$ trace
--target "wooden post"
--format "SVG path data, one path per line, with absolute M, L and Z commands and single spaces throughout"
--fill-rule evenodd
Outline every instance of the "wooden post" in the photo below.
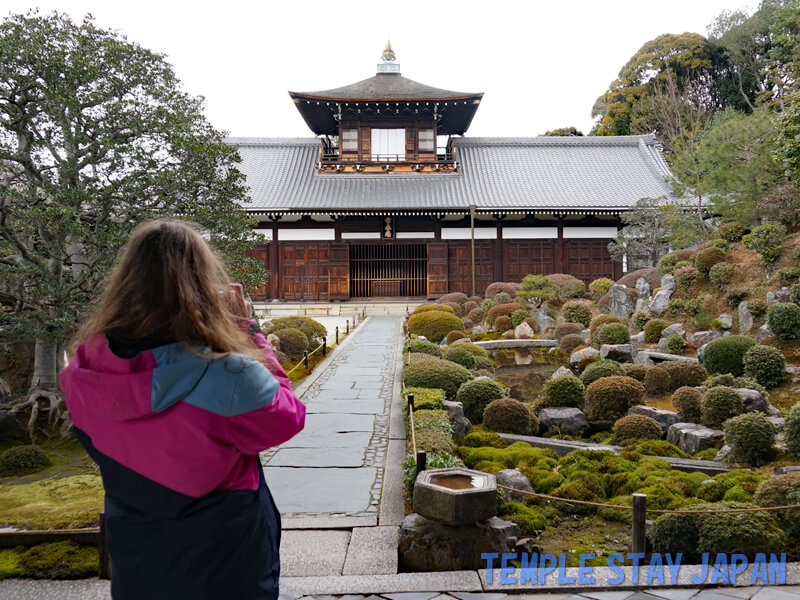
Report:
M 99 578 L 107 580 L 111 579 L 111 559 L 107 545 L 106 530 L 105 515 L 102 510 L 99 514 L 98 556 L 98 570 Z
M 307 350 L 304 351 L 304 356 L 303 360 L 304 364 L 306 370 L 309 370 L 309 354 Z
M 327 338 L 323 338 L 322 348 L 322 352 L 323 356 L 327 356 Z
M 337 346 L 339 343 L 339 328 L 337 325 L 335 329 L 336 342 Z
M 646 508 L 647 498 L 646 494 L 633 493 L 633 500 L 632 529 L 632 553 L 646 553 L 646 537 L 645 533 L 646 521 Z
M 346 334 L 349 334 L 350 330 L 350 322 L 349 320 L 350 319 L 346 320 Z
M 416 474 L 417 476 L 426 469 L 426 451 L 419 451 L 416 455 Z
M 414 402 L 415 394 L 411 393 L 407 395 L 408 407 L 409 413 L 413 412 L 414 408 Z

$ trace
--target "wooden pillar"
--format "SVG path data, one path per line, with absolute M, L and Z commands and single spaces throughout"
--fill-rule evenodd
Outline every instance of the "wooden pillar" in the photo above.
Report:
M 563 216 L 558 214 L 557 223 L 557 238 L 555 252 L 555 263 L 553 266 L 555 270 L 554 272 L 568 273 L 568 261 L 565 254 L 566 249 L 565 246 L 563 234 Z
M 503 237 L 502 220 L 498 219 L 497 222 L 497 238 L 493 243 L 493 281 L 505 281 L 504 275 L 503 256 L 503 244 L 504 246 Z
M 270 268 L 271 272 L 269 280 L 268 291 L 268 300 L 275 299 L 282 299 L 282 295 L 280 287 L 280 255 L 277 238 L 278 232 L 277 227 L 272 227 L 272 240 L 269 245 L 268 249 L 270 260 Z

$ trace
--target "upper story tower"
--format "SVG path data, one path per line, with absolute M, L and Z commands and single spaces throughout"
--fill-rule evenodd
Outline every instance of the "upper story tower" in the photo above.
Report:
M 321 173 L 358 173 L 381 172 L 451 173 L 457 171 L 458 163 L 452 136 L 466 133 L 484 93 L 463 93 L 431 87 L 403 77 L 391 46 L 387 43 L 375 76 L 344 87 L 314 92 L 288 92 L 311 130 L 322 138 L 317 169 Z

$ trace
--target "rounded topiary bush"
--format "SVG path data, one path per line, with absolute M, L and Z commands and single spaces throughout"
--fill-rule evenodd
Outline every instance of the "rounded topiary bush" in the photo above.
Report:
M 733 273 L 733 266 L 727 263 L 717 263 L 710 268 L 709 275 L 709 282 L 719 288 L 724 288 L 729 282 Z
M 753 298 L 755 299 L 748 300 L 746 304 L 749 312 L 755 317 L 759 317 L 767 313 L 768 306 L 766 300 L 762 298 Z
M 327 328 L 320 323 L 308 317 L 295 316 L 277 318 L 269 322 L 268 326 L 264 328 L 264 334 L 267 335 L 274 333 L 281 329 L 290 328 L 298 329 L 304 333 L 308 339 L 309 344 L 316 346 L 322 343 L 322 341 L 327 335 Z
M 699 386 L 705 381 L 708 375 L 704 367 L 698 363 L 687 361 L 665 361 L 657 365 L 668 372 L 670 377 L 670 392 L 684 386 Z
M 465 337 L 465 332 L 462 328 L 458 330 L 452 330 L 445 336 L 445 340 L 448 345 L 453 343 Z
M 710 270 L 715 264 L 723 262 L 726 256 L 725 252 L 721 249 L 715 246 L 708 246 L 697 252 L 695 259 L 695 265 L 698 271 L 708 274 Z
M 753 466 L 759 466 L 771 460 L 775 454 L 774 447 L 774 437 L 778 429 L 760 412 L 751 412 L 731 418 L 724 423 L 725 441 L 731 448 L 732 456 L 735 461 L 747 463 Z
M 520 309 L 513 312 L 511 316 L 512 326 L 516 328 L 518 326 L 525 321 L 526 318 L 528 318 L 528 310 Z
M 501 316 L 506 316 L 510 318 L 515 311 L 522 310 L 527 310 L 527 307 L 520 303 L 512 302 L 510 303 L 498 304 L 492 307 L 486 314 L 486 321 L 490 324 L 495 324 L 497 318 Z
M 767 310 L 767 325 L 774 335 L 780 339 L 789 340 L 797 339 L 800 335 L 800 306 L 791 302 L 786 303 L 778 303 L 770 305 Z
M 463 326 L 462 320 L 457 316 L 451 312 L 440 310 L 427 310 L 429 311 L 418 312 L 412 315 L 408 321 L 408 332 L 414 335 L 420 335 L 433 342 L 439 342 L 450 332 L 454 330 L 462 330 Z M 433 305 L 437 307 L 447 306 L 445 305 Z
M 743 358 L 743 366 L 745 375 L 754 379 L 760 384 L 767 388 L 775 387 L 781 384 L 785 378 L 786 359 L 781 351 L 771 346 L 761 345 L 755 345 L 748 349 Z
M 721 225 L 717 231 L 717 234 L 724 240 L 730 243 L 739 242 L 745 233 L 745 228 L 739 222 L 729 222 Z
M 463 347 L 450 347 L 445 354 L 445 359 L 453 362 L 471 370 L 476 368 L 476 356 Z
M 443 356 L 441 347 L 437 344 L 424 340 L 411 340 L 406 347 L 405 352 L 418 353 L 424 353 L 440 358 Z
M 796 403 L 789 411 L 785 419 L 784 434 L 786 446 L 789 453 L 796 457 L 800 457 L 800 403 Z
M 625 375 L 633 378 L 640 382 L 644 383 L 647 372 L 653 367 L 635 363 L 623 363 L 622 366 Z
M 704 393 L 701 403 L 701 421 L 703 425 L 716 429 L 720 428 L 726 420 L 739 415 L 744 411 L 745 405 L 743 398 L 735 389 L 721 386 L 710 389 Z
M 462 348 L 473 354 L 476 358 L 480 357 L 488 359 L 488 352 L 482 347 L 470 342 L 455 342 L 449 348 Z
M 436 302 L 444 304 L 454 303 L 460 306 L 464 306 L 468 300 L 468 296 L 464 293 L 460 292 L 455 292 L 442 295 Z
M 430 304 L 425 304 L 417 306 L 413 311 L 413 315 L 414 314 L 431 311 L 442 311 L 446 312 L 453 313 L 453 309 L 451 306 L 444 304 L 436 304 L 432 303 Z
M 561 355 L 567 357 L 579 346 L 583 345 L 583 339 L 580 334 L 569 334 L 562 337 L 559 342 L 559 348 Z
M 614 423 L 613 430 L 613 438 L 615 443 L 620 443 L 632 439 L 648 439 L 657 440 L 662 438 L 662 429 L 658 422 L 649 417 L 634 414 L 625 416 L 619 419 Z
M 580 408 L 582 404 L 585 387 L 581 380 L 571 375 L 565 375 L 549 379 L 544 385 L 543 389 L 545 397 L 545 403 L 547 407 L 565 407 Z
M 480 323 L 484 317 L 484 312 L 479 308 L 473 308 L 468 312 L 467 317 L 471 321 L 476 324 Z
M 462 403 L 465 416 L 473 423 L 481 423 L 483 420 L 483 414 L 487 405 L 494 400 L 502 398 L 506 396 L 506 389 L 497 381 L 487 377 L 481 377 L 463 384 L 458 390 L 455 400 Z
M 700 391 L 693 387 L 684 386 L 677 389 L 672 396 L 672 404 L 677 411 L 681 418 L 687 421 L 698 423 L 701 419 L 701 406 L 703 394 Z
M 562 307 L 562 314 L 567 321 L 581 324 L 584 327 L 588 327 L 591 321 L 592 313 L 591 305 L 587 301 L 572 300 L 565 303 Z
M 795 505 L 800 504 L 800 473 L 795 472 L 772 476 L 759 484 L 754 495 L 754 502 L 758 505 L 764 507 Z M 789 535 L 795 538 L 800 534 L 800 508 L 777 511 L 771 513 L 777 516 L 782 527 Z
M 657 269 L 660 274 L 674 274 L 679 262 L 691 261 L 694 257 L 694 251 L 681 249 L 671 252 L 663 256 L 658 262 Z
M 669 323 L 661 319 L 651 319 L 644 325 L 645 342 L 650 343 L 657 343 L 661 336 L 662 331 L 669 326 Z
M 590 298 L 595 301 L 599 300 L 602 297 L 609 292 L 610 288 L 614 285 L 614 281 L 608 278 L 598 278 L 590 283 L 588 287 Z
M 461 445 L 463 446 L 476 448 L 483 447 L 505 448 L 506 444 L 505 440 L 493 431 L 483 431 L 479 429 L 473 429 L 463 438 Z
M 661 395 L 667 393 L 670 389 L 670 375 L 666 370 L 659 366 L 654 366 L 648 370 L 645 376 L 644 383 L 645 388 L 649 394 L 656 395 Z
M 593 381 L 586 389 L 583 406 L 583 410 L 588 420 L 593 421 L 609 421 L 618 419 L 626 414 L 630 406 L 641 403 L 645 393 L 645 388 L 641 383 L 632 378 L 625 376 L 610 376 Z
M 434 359 L 430 360 L 413 362 L 404 368 L 403 375 L 403 381 L 407 387 L 439 388 L 444 390 L 448 399 L 452 400 L 462 384 L 471 380 L 472 376 L 469 370 L 462 366 L 447 360 Z
M 538 432 L 538 420 L 523 403 L 512 398 L 501 398 L 492 401 L 485 407 L 483 415 L 483 425 L 496 432 L 524 435 L 531 435 Z
M 643 311 L 638 311 L 633 314 L 632 318 L 632 322 L 635 327 L 641 330 L 643 330 L 647 323 L 652 319 L 652 315 L 647 312 Z
M 500 315 L 495 319 L 494 323 L 494 327 L 496 331 L 500 332 L 504 332 L 512 329 L 512 321 L 510 317 L 505 315 Z
M 617 376 L 625 376 L 625 372 L 621 365 L 616 361 L 604 360 L 599 360 L 587 366 L 580 377 L 581 382 L 586 386 L 599 379 L 604 377 Z
M 584 328 L 582 324 L 573 322 L 565 322 L 567 323 L 560 324 L 555 327 L 553 331 L 553 338 L 559 340 L 566 335 L 573 334 L 580 334 Z
M 305 351 L 309 349 L 309 339 L 301 330 L 291 327 L 277 330 L 273 333 L 280 339 L 280 350 L 293 360 L 298 360 L 303 357 Z
M 743 375 L 743 359 L 745 352 L 758 343 L 753 338 L 739 335 L 732 335 L 713 340 L 706 345 L 703 354 L 703 365 L 709 373 L 731 374 L 735 376 Z
M 510 303 L 512 298 L 511 295 L 506 292 L 499 292 L 493 297 L 493 301 L 495 305 L 507 304 Z
M 455 315 L 459 317 L 463 315 L 463 311 L 461 305 L 457 303 L 453 302 L 440 302 L 439 304 L 443 306 L 450 307 Z
M 31 445 L 12 447 L 0 454 L 0 474 L 7 476 L 15 476 L 38 472 L 50 465 L 50 461 L 46 454 L 40 447 Z
M 600 326 L 596 331 L 596 343 L 599 347 L 605 344 L 627 344 L 630 340 L 630 335 L 626 326 L 621 323 L 610 323 Z
M 601 314 L 592 320 L 589 327 L 590 331 L 590 338 L 592 343 L 596 345 L 596 334 L 599 328 L 606 324 L 615 323 L 622 323 L 621 319 L 613 315 L 607 314 Z
M 683 355 L 687 347 L 687 343 L 685 339 L 679 335 L 675 334 L 671 335 L 667 338 L 666 344 L 668 352 L 677 355 Z

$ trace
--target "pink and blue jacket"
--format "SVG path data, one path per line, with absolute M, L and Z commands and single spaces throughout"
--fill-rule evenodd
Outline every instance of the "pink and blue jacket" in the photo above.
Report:
M 81 345 L 59 377 L 78 438 L 100 467 L 106 494 L 106 524 L 112 564 L 112 596 L 116 599 L 178 599 L 227 598 L 278 599 L 280 516 L 265 482 L 257 453 L 288 440 L 303 428 L 306 408 L 292 392 L 288 377 L 275 359 L 263 335 L 258 331 L 252 338 L 265 355 L 273 370 L 242 354 L 208 360 L 177 344 L 157 345 L 98 336 Z

